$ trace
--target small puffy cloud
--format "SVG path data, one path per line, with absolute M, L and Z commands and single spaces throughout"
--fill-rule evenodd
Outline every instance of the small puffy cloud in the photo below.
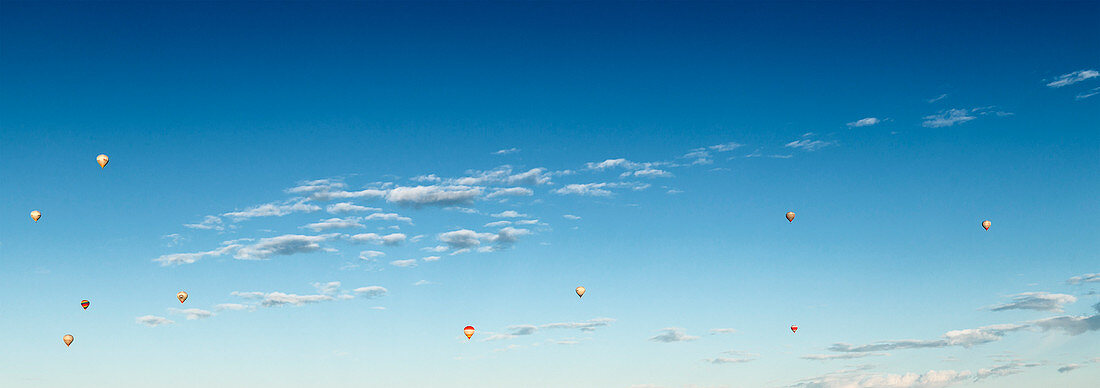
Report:
M 399 245 L 407 240 L 407 235 L 400 233 L 389 234 L 384 236 L 373 233 L 364 233 L 350 236 L 350 240 L 357 243 L 365 243 L 378 244 L 390 246 L 395 246 Z
M 357 205 L 349 202 L 342 202 L 327 206 L 326 211 L 333 214 L 343 214 L 357 212 L 379 211 L 380 209 L 376 208 Z
M 170 308 L 169 311 L 176 314 L 184 315 L 187 320 L 196 320 L 210 317 L 214 315 L 213 313 L 209 311 L 196 308 L 184 309 L 180 309 Z
M 419 286 L 426 285 L 435 284 L 435 283 L 425 280 L 420 280 L 412 284 L 415 286 Z
M 414 267 L 418 264 L 416 259 L 406 259 L 404 260 L 399 260 L 391 261 L 391 265 L 399 267 Z
M 292 255 L 298 253 L 305 253 L 317 251 L 321 249 L 320 243 L 330 240 L 338 236 L 338 234 L 316 235 L 318 236 L 294 235 L 289 234 L 276 237 L 260 239 L 257 243 L 241 247 L 234 256 L 234 258 L 244 260 L 257 260 L 266 259 L 272 256 L 279 255 Z
M 563 215 L 563 219 L 564 218 L 572 220 L 580 220 L 581 218 L 581 217 L 574 215 L 570 214 L 567 214 Z
M 502 221 L 498 221 L 487 223 L 483 226 L 488 227 L 494 227 L 492 228 L 507 226 L 513 223 L 510 221 L 504 220 L 500 220 Z
M 531 219 L 533 220 L 518 220 L 514 223 L 517 225 L 535 225 L 539 223 L 539 220 L 535 219 Z
M 332 295 L 317 294 L 319 295 L 300 295 L 277 292 L 264 293 L 262 292 L 233 292 L 232 295 L 248 299 L 255 299 L 260 300 L 259 305 L 263 307 L 272 307 L 288 305 L 300 306 L 306 304 L 318 303 L 324 301 L 336 300 Z
M 528 215 L 524 214 L 512 210 L 508 210 L 502 212 L 490 215 L 493 217 L 502 218 L 515 218 L 528 217 Z
M 735 333 L 738 331 L 737 330 L 730 328 L 715 328 L 717 329 L 712 329 L 708 331 L 713 335 L 714 334 L 730 334 Z
M 466 229 L 457 230 L 443 233 L 438 236 L 439 241 L 454 249 L 462 249 L 480 246 L 481 240 L 490 238 L 493 234 L 485 233 L 478 233 L 474 231 Z
M 150 315 L 138 317 L 136 319 L 137 323 L 151 327 L 159 326 L 160 325 L 172 324 L 175 322 L 163 317 L 156 316 Z
M 391 221 L 404 222 L 412 224 L 412 220 L 408 217 L 402 216 L 396 213 L 374 213 L 363 219 L 370 221 L 378 220 L 387 221 Z
M 434 185 L 431 186 L 397 187 L 390 190 L 386 195 L 386 201 L 401 205 L 418 207 L 425 206 L 451 206 L 471 203 L 482 194 L 482 189 L 478 187 L 460 186 L 442 186 Z
M 439 183 L 443 179 L 433 174 L 429 174 L 427 175 L 422 175 L 411 178 L 411 180 L 418 182 L 425 183 Z
M 602 162 L 597 163 L 595 162 L 590 162 L 586 164 L 586 168 L 592 170 L 603 170 L 621 168 L 631 170 L 645 168 L 645 164 L 633 162 L 623 158 L 617 159 L 608 159 Z
M 518 153 L 521 149 L 517 148 L 512 147 L 514 148 L 502 149 L 494 152 L 493 154 L 498 155 L 503 155 L 515 153 Z
M 755 358 L 741 358 L 719 357 L 709 359 L 705 359 L 704 361 L 714 364 L 734 364 L 750 362 L 755 360 Z
M 365 199 L 382 198 L 386 196 L 387 192 L 386 190 L 378 189 L 365 189 L 363 190 L 355 191 L 333 190 L 326 190 L 314 192 L 310 194 L 309 198 L 315 200 L 322 201 L 337 200 L 360 199 Z
M 1064 305 L 1073 303 L 1077 301 L 1076 297 L 1065 294 L 1052 294 L 1044 292 L 1027 292 L 1012 296 L 1012 302 L 990 307 L 990 311 L 1001 311 L 1017 309 L 1056 312 L 1061 312 Z
M 169 240 L 168 245 L 169 247 L 178 245 L 187 238 L 177 233 L 172 233 L 174 234 L 169 234 L 161 236 L 162 240 L 163 239 Z
M 1100 302 L 1093 306 L 1097 313 L 1090 316 L 1058 316 L 1034 321 L 1031 323 L 1044 331 L 1058 330 L 1070 335 L 1078 335 L 1090 331 L 1100 330 Z
M 371 299 L 379 297 L 384 296 L 388 293 L 388 290 L 383 287 L 379 286 L 368 286 L 354 289 L 353 292 L 357 295 L 363 298 Z
M 320 294 L 327 295 L 333 295 L 338 292 L 342 282 L 336 281 L 324 283 L 313 283 L 312 285 L 317 289 Z
M 693 159 L 692 165 L 704 165 L 713 163 L 712 156 L 712 152 L 728 152 L 742 147 L 744 145 L 734 142 L 730 142 L 704 147 L 696 148 L 691 150 L 686 154 L 682 156 L 682 158 Z
M 853 122 L 847 123 L 847 126 L 851 128 L 870 126 L 876 125 L 882 121 L 878 118 L 872 117 L 867 117 Z
M 295 194 L 305 194 L 323 191 L 329 191 L 341 189 L 347 186 L 342 182 L 336 180 L 324 179 L 320 179 L 320 180 L 306 181 L 299 182 L 298 186 L 284 190 L 288 193 Z
M 672 177 L 673 175 L 672 173 L 664 170 L 651 168 L 644 168 L 646 169 L 637 170 L 630 172 L 624 173 L 620 176 L 625 177 L 632 175 L 636 177 L 647 178 Z
M 427 262 L 436 261 L 440 260 L 440 256 L 426 256 L 428 257 L 423 257 L 422 260 Z
M 184 224 L 183 226 L 187 228 L 195 229 L 208 230 L 212 229 L 222 231 L 220 230 L 224 230 L 223 223 L 222 219 L 216 216 L 206 216 L 200 223 L 194 224 Z
M 431 252 L 443 252 L 447 250 L 449 248 L 445 245 L 437 245 L 439 246 L 431 247 L 427 247 L 421 248 L 422 251 Z
M 537 331 L 538 327 L 533 325 L 515 325 L 508 328 L 510 335 L 517 336 L 529 335 L 533 334 Z
M 513 187 L 509 188 L 498 189 L 486 196 L 486 198 L 493 198 L 503 196 L 529 196 L 533 195 L 533 190 L 523 187 Z
M 363 228 L 364 226 L 354 219 L 331 218 L 318 222 L 309 224 L 302 227 L 303 228 L 310 229 L 316 232 L 333 229 L 358 228 Z
M 649 339 L 650 341 L 666 343 L 690 341 L 698 339 L 700 337 L 688 335 L 685 333 L 684 329 L 680 328 L 671 327 L 669 328 L 662 329 L 662 333 L 655 336 Z
M 604 188 L 610 185 L 607 183 L 587 183 L 585 184 L 569 184 L 554 191 L 555 193 L 565 195 L 571 194 L 585 196 L 611 196 L 612 192 Z
M 311 212 L 321 210 L 319 206 L 301 201 L 290 203 L 270 203 L 250 208 L 243 211 L 223 213 L 223 216 L 232 218 L 237 221 L 258 217 L 281 216 L 297 212 Z
M 1070 284 L 1091 283 L 1096 282 L 1100 283 L 1100 273 L 1092 273 L 1090 274 L 1085 274 L 1077 276 L 1072 277 L 1066 281 Z
M 1085 70 L 1080 70 L 1061 75 L 1054 80 L 1045 85 L 1052 88 L 1057 88 L 1070 85 L 1093 78 L 1100 76 L 1100 72 L 1095 70 L 1087 69 Z

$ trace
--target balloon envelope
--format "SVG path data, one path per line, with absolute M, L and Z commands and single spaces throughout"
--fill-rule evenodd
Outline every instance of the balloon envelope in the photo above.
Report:
M 585 287 L 581 286 L 580 286 L 576 288 L 576 292 L 578 296 L 579 297 L 583 297 L 584 294 L 586 290 Z
M 41 212 L 35 210 L 30 213 L 31 218 L 36 222 L 41 218 Z
M 789 222 L 793 222 L 793 220 L 795 217 L 795 213 L 793 212 L 790 212 L 786 213 L 786 218 L 787 218 Z
M 188 296 L 189 295 L 185 292 L 182 291 L 177 294 L 177 298 L 179 299 L 180 303 L 184 303 Z
M 89 307 L 90 303 L 88 300 L 82 300 L 80 304 L 85 310 Z
M 109 160 L 108 156 L 104 154 L 99 154 L 96 159 L 101 168 L 105 167 Z
M 982 225 L 985 230 L 988 230 L 991 226 L 991 222 L 987 220 L 986 220 L 982 222 Z
M 470 339 L 474 333 L 475 330 L 474 327 L 470 326 L 466 326 L 463 330 L 468 339 Z
M 74 338 L 72 335 L 68 334 L 67 334 L 63 336 L 63 341 L 68 347 L 73 342 Z
M 798 326 L 796 325 L 792 325 L 791 328 L 792 332 L 796 332 L 798 330 Z

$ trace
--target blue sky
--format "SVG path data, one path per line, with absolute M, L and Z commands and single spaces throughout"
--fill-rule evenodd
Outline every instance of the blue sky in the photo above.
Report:
M 1081 387 L 1100 379 L 1100 259 L 1097 255 L 1100 187 L 1100 33 L 1096 3 L 785 3 L 585 4 L 401 3 L 3 3 L 0 18 L 0 177 L 0 332 L 0 381 L 6 386 L 447 387 L 1021 387 L 1043 385 Z M 103 170 L 94 161 L 100 152 L 112 158 Z M 478 330 L 470 341 L 461 332 L 467 324 Z M 182 289 L 191 295 L 182 306 L 174 297 Z

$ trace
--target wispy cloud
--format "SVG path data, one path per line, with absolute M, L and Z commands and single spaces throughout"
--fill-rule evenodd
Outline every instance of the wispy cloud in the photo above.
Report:
M 1084 92 L 1080 93 L 1075 96 L 1075 100 L 1082 100 L 1098 94 L 1100 94 L 1100 87 L 1096 87 Z
M 365 233 L 361 234 L 357 234 L 349 237 L 352 242 L 378 244 L 389 246 L 396 246 L 404 243 L 407 239 L 407 235 L 400 233 L 394 233 L 383 236 L 375 233 Z
M 1077 276 L 1072 277 L 1066 281 L 1071 284 L 1090 283 L 1095 282 L 1100 282 L 1100 273 L 1092 273 L 1090 274 L 1085 274 Z
M 935 114 L 923 117 L 922 126 L 929 128 L 935 128 L 948 127 L 967 122 L 975 119 L 979 116 L 992 115 L 1003 117 L 1013 115 L 1013 113 L 998 110 L 993 107 L 980 107 L 968 109 L 951 109 L 943 110 Z
M 380 211 L 381 209 L 376 208 L 357 205 L 349 202 L 342 202 L 327 206 L 326 211 L 333 214 L 343 214 L 357 212 Z
M 811 133 L 802 134 L 802 139 L 792 141 L 786 144 L 785 147 L 799 149 L 810 152 L 835 144 L 835 142 L 831 141 L 816 140 L 812 139 L 815 133 Z
M 214 315 L 213 313 L 209 311 L 196 308 L 184 309 L 180 309 L 170 308 L 169 311 L 176 314 L 184 315 L 187 320 L 196 320 L 210 317 Z
M 523 214 L 512 210 L 508 210 L 502 212 L 490 215 L 493 217 L 502 218 L 517 218 L 528 217 L 528 214 Z
M 517 153 L 521 151 L 519 148 L 516 148 L 512 147 L 514 148 L 503 149 L 493 152 L 493 154 L 498 155 L 505 155 L 510 154 Z
M 709 330 L 709 333 L 713 335 L 716 334 L 732 334 L 737 332 L 737 330 L 736 329 L 728 328 L 715 328 L 717 329 L 713 329 Z
M 166 266 L 186 264 L 190 264 L 206 257 L 214 257 L 221 256 L 241 247 L 240 245 L 232 244 L 220 248 L 204 252 L 188 253 L 180 253 L 163 255 L 153 260 L 155 262 L 159 262 L 162 266 Z
M 982 327 L 975 329 L 954 330 L 946 332 L 941 339 L 931 340 L 900 340 L 882 341 L 872 344 L 855 346 L 844 343 L 839 343 L 831 345 L 828 350 L 836 352 L 853 353 L 859 353 L 874 352 L 901 349 L 928 348 L 940 348 L 952 346 L 958 346 L 966 348 L 981 344 L 998 341 L 1008 332 L 1024 329 L 1028 325 L 1010 324 L 1001 324 Z
M 684 329 L 680 328 L 671 327 L 662 329 L 662 333 L 650 338 L 650 341 L 666 343 L 690 341 L 697 340 L 699 336 L 692 336 L 685 333 Z
M 570 214 L 566 214 L 562 217 L 571 220 L 580 220 L 581 218 L 581 217 L 574 215 Z
M 1058 88 L 1070 85 L 1093 78 L 1100 76 L 1100 72 L 1095 70 L 1087 69 L 1085 70 L 1080 70 L 1058 76 L 1052 81 L 1045 85 L 1052 88 Z
M 728 142 L 726 143 L 718 144 L 705 147 L 701 147 L 690 150 L 689 152 L 682 156 L 682 158 L 694 160 L 690 163 L 693 165 L 704 165 L 713 163 L 713 153 L 717 153 L 728 152 L 739 148 L 743 146 L 743 144 L 732 142 Z
M 1100 330 L 1100 302 L 1092 306 L 1098 312 L 1090 316 L 1059 316 L 1041 319 L 1030 323 L 1044 331 L 1058 330 L 1070 335 L 1078 335 L 1090 331 Z
M 873 117 L 868 117 L 852 122 L 846 124 L 850 128 L 872 126 L 880 123 L 881 121 L 880 119 Z
M 406 259 L 404 260 L 395 260 L 390 262 L 391 265 L 399 267 L 413 267 L 417 266 L 417 260 L 415 259 Z
M 364 226 L 354 219 L 330 218 L 306 225 L 301 228 L 310 229 L 316 232 L 327 230 L 335 229 L 358 228 L 363 228 Z
M 1027 292 L 1011 296 L 1013 300 L 1012 302 L 989 307 L 990 311 L 1001 311 L 1018 309 L 1023 310 L 1031 310 L 1057 312 L 1063 311 L 1063 305 L 1070 304 L 1076 302 L 1077 298 L 1071 295 L 1063 294 L 1052 294 L 1044 292 Z
M 949 95 L 947 94 L 946 93 L 930 99 L 926 101 L 929 103 L 934 103 L 943 99 L 947 97 Z
M 260 260 L 269 258 L 278 255 L 291 255 L 299 253 L 307 253 L 317 251 L 321 249 L 320 243 L 336 238 L 340 234 L 331 234 L 312 236 L 288 234 L 276 237 L 260 239 L 257 243 L 241 247 L 233 257 L 242 260 Z
M 884 353 L 860 352 L 853 353 L 827 354 L 811 354 L 802 356 L 801 359 L 814 360 L 824 360 L 847 359 L 853 359 L 874 356 L 887 356 L 890 354 Z
M 1026 368 L 1039 367 L 1040 363 L 1027 363 L 1015 361 L 975 371 L 937 370 L 930 370 L 924 373 L 908 373 L 900 374 L 878 373 L 869 373 L 862 369 L 849 369 L 801 380 L 787 387 L 840 388 L 872 387 L 881 388 L 919 388 L 946 387 L 966 382 L 978 381 L 986 378 L 1010 375 L 1020 373 Z
M 222 219 L 216 216 L 206 216 L 200 223 L 194 224 L 184 224 L 183 226 L 187 228 L 205 230 L 224 230 L 223 222 Z
M 281 216 L 297 212 L 310 212 L 322 210 L 319 206 L 299 200 L 291 200 L 291 201 L 280 203 L 270 203 L 257 206 L 241 211 L 224 213 L 223 216 L 232 218 L 237 221 L 258 217 Z
M 144 316 L 138 317 L 135 319 L 137 323 L 151 327 L 170 324 L 175 322 L 164 317 L 155 316 L 151 315 L 146 315 Z
M 502 250 L 507 248 L 514 244 L 522 236 L 530 234 L 530 230 L 506 227 L 501 229 L 496 233 L 481 233 L 466 229 L 463 229 L 442 233 L 437 237 L 439 241 L 445 244 L 450 248 L 459 250 L 480 247 L 483 241 L 489 242 L 495 244 L 487 250 Z

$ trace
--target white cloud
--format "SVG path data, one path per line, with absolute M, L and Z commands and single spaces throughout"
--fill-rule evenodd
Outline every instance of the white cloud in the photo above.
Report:
M 438 256 L 426 256 L 428 257 L 423 257 L 422 260 L 427 262 L 436 261 L 440 260 L 440 257 Z
M 383 287 L 379 286 L 368 286 L 354 289 L 353 292 L 360 296 L 364 298 L 371 299 L 379 297 L 384 296 L 388 293 L 388 290 Z
M 209 311 L 196 308 L 180 309 L 170 308 L 169 311 L 173 313 L 178 314 L 185 315 L 186 320 L 196 320 L 210 317 L 214 315 L 213 313 Z
M 156 316 L 150 315 L 138 317 L 136 319 L 137 323 L 152 327 L 169 324 L 173 324 L 175 322 L 163 317 Z
M 503 196 L 529 196 L 533 195 L 533 190 L 527 188 L 521 187 L 513 187 L 507 188 L 499 189 L 490 194 L 485 197 L 488 198 L 493 198 Z
M 1100 87 L 1096 87 L 1084 92 L 1080 93 L 1075 96 L 1075 100 L 1082 100 L 1098 94 L 1100 94 Z
M 623 158 L 617 159 L 608 159 L 602 162 L 597 163 L 593 162 L 586 163 L 586 168 L 592 170 L 602 170 L 620 168 L 631 170 L 644 168 L 645 164 L 633 162 Z
M 375 258 L 387 255 L 383 252 L 371 250 L 365 250 L 360 253 L 359 258 L 362 260 L 371 260 Z
M 687 335 L 682 328 L 671 327 L 662 329 L 663 333 L 657 335 L 649 339 L 651 341 L 667 343 L 676 342 L 692 341 L 698 339 L 698 336 Z
M 574 215 L 570 214 L 567 214 L 563 215 L 563 219 L 564 218 L 572 220 L 580 220 L 581 218 L 581 217 Z
M 431 252 L 443 252 L 447 250 L 449 248 L 445 245 L 437 245 L 439 246 L 431 247 L 427 247 L 421 248 L 422 251 Z
M 878 373 L 869 373 L 856 370 L 844 370 L 815 377 L 801 380 L 787 387 L 830 388 L 935 388 L 946 387 L 969 381 L 977 381 L 985 378 L 1009 375 L 1022 372 L 1024 368 L 1030 368 L 1042 364 L 1014 362 L 981 369 L 977 371 L 931 370 L 925 373 L 908 373 L 900 374 Z
M 318 222 L 309 224 L 302 227 L 303 228 L 310 229 L 316 232 L 333 229 L 354 228 L 363 228 L 364 226 L 354 219 L 331 218 Z
M 735 333 L 738 331 L 737 330 L 730 328 L 715 328 L 717 329 L 712 329 L 708 331 L 713 335 L 714 334 L 730 334 Z
M 923 117 L 924 121 L 921 126 L 932 128 L 936 128 L 953 126 L 953 125 L 966 122 L 974 119 L 977 117 L 970 115 L 970 111 L 963 109 L 949 109 L 936 114 Z
M 517 225 L 535 225 L 539 223 L 539 219 L 532 219 L 530 220 L 519 220 L 514 223 Z
M 169 240 L 168 245 L 169 247 L 176 246 L 180 244 L 180 242 L 185 241 L 187 238 L 177 233 L 172 233 L 174 234 L 169 234 L 161 236 L 161 238 Z
M 342 202 L 327 206 L 326 211 L 333 214 L 342 214 L 355 212 L 359 212 L 378 211 L 382 209 L 357 205 L 349 202 Z
M 319 206 L 307 203 L 303 201 L 280 203 L 269 203 L 250 208 L 243 211 L 223 213 L 223 216 L 232 218 L 236 221 L 240 221 L 245 219 L 258 217 L 277 216 L 282 216 L 296 212 L 311 212 L 321 210 Z
M 622 173 L 624 174 L 620 175 L 624 177 L 632 175 L 637 177 L 648 178 L 668 177 L 672 177 L 674 175 L 672 173 L 664 170 L 651 168 L 644 168 L 646 169 L 636 170 L 637 171 Z
M 1057 88 L 1070 85 L 1093 78 L 1100 76 L 1100 72 L 1093 70 L 1079 70 L 1073 72 L 1061 75 L 1046 85 L 1047 86 L 1053 88 Z
M 1096 282 L 1100 282 L 1100 273 L 1092 273 L 1090 274 L 1085 274 L 1077 276 L 1072 277 L 1066 281 L 1070 284 L 1089 283 Z
M 755 360 L 755 358 L 740 358 L 720 357 L 709 359 L 704 359 L 704 361 L 714 364 L 733 364 L 750 362 Z
M 514 148 L 502 149 L 494 152 L 493 154 L 498 155 L 503 155 L 515 153 L 518 153 L 521 149 L 517 148 L 512 147 Z
M 331 234 L 312 236 L 289 234 L 275 237 L 260 239 L 257 243 L 241 247 L 233 257 L 242 260 L 255 260 L 266 259 L 272 256 L 279 255 L 292 255 L 298 253 L 307 253 L 317 251 L 321 249 L 320 243 L 330 240 L 340 235 L 337 234 Z
M 811 133 L 807 133 L 802 136 L 803 138 L 798 140 L 792 141 L 786 144 L 785 147 L 790 148 L 802 149 L 802 150 L 811 152 L 835 144 L 835 142 L 830 141 L 814 140 L 810 138 L 815 134 Z
M 386 196 L 387 191 L 379 189 L 365 189 L 358 191 L 326 190 L 314 192 L 310 194 L 310 198 L 315 200 L 322 201 L 346 199 L 363 199 L 382 198 Z
M 412 220 L 408 217 L 402 216 L 396 213 L 373 213 L 365 218 L 365 220 L 370 221 L 376 220 L 404 222 L 412 224 Z
M 888 356 L 888 354 L 884 353 L 856 352 L 856 353 L 824 354 L 811 354 L 802 356 L 801 358 L 809 360 L 824 360 L 849 359 L 862 358 L 872 356 Z
M 469 176 L 450 180 L 447 182 L 458 185 L 522 185 L 531 186 L 551 183 L 549 174 L 546 174 L 546 169 L 542 168 L 534 168 L 527 171 L 513 174 L 513 169 L 509 166 L 505 165 L 488 171 L 471 171 Z
M 1027 292 L 1011 296 L 1013 300 L 1012 302 L 990 307 L 990 311 L 1000 311 L 1018 309 L 1057 312 L 1061 312 L 1064 305 L 1076 302 L 1077 298 L 1071 295 L 1063 294 L 1051 294 L 1044 292 Z
M 541 329 L 575 329 L 588 332 L 594 331 L 596 328 L 609 326 L 608 325 L 616 320 L 615 319 L 609 318 L 597 318 L 582 322 L 573 322 L 553 323 L 541 325 Z
M 362 243 L 383 244 L 381 245 L 394 246 L 399 245 L 408 239 L 406 235 L 401 233 L 394 233 L 383 236 L 373 233 L 365 233 L 351 236 L 350 238 L 353 242 Z
M 927 100 L 928 103 L 934 103 L 943 99 L 947 97 L 949 95 L 947 94 L 942 94 L 938 96 Z
M 1044 331 L 1058 330 L 1070 335 L 1078 335 L 1090 331 L 1100 330 L 1100 302 L 1092 306 L 1098 312 L 1090 316 L 1057 316 L 1030 322 Z
M 426 175 L 422 175 L 411 178 L 411 180 L 418 182 L 425 183 L 437 183 L 442 181 L 442 179 L 434 174 L 430 174 Z
M 851 128 L 870 126 L 876 125 L 882 121 L 878 118 L 872 117 L 867 117 L 853 122 L 847 123 L 847 126 Z
M 418 286 L 435 284 L 435 283 L 425 280 L 420 280 L 412 284 L 415 286 Z
M 498 221 L 487 223 L 483 226 L 487 227 L 491 227 L 493 228 L 506 226 L 511 224 L 513 222 L 505 220 L 500 220 L 502 221 Z
M 313 283 L 312 285 L 317 289 L 320 294 L 327 295 L 332 295 L 336 294 L 339 290 L 342 282 L 336 281 L 331 282 L 323 283 Z
M 334 180 L 326 179 L 319 179 L 321 180 L 307 181 L 300 182 L 298 186 L 284 190 L 288 193 L 299 194 L 312 193 L 322 191 L 330 191 L 346 187 L 345 183 Z
M 399 260 L 391 261 L 391 265 L 399 267 L 414 267 L 418 264 L 416 259 L 406 259 L 404 260 Z
M 555 193 L 564 195 L 569 194 L 588 196 L 611 196 L 612 192 L 603 188 L 610 185 L 607 183 L 588 183 L 586 184 L 570 184 L 556 190 Z
M 389 191 L 386 195 L 387 201 L 402 205 L 419 207 L 427 205 L 432 206 L 447 206 L 471 203 L 482 194 L 482 189 L 478 187 L 460 186 L 416 186 L 414 187 L 397 187 Z
M 226 254 L 235 249 L 240 248 L 240 245 L 232 244 L 220 248 L 205 252 L 189 253 L 181 253 L 164 255 L 152 260 L 155 262 L 159 262 L 163 266 L 190 264 L 205 257 L 216 257 Z
M 940 348 L 952 346 L 958 346 L 969 348 L 976 345 L 1000 340 L 1006 333 L 1023 329 L 1028 325 L 1008 324 L 1001 324 L 982 327 L 975 329 L 954 330 L 946 332 L 941 339 L 933 340 L 902 340 L 882 341 L 872 344 L 858 346 L 842 343 L 837 343 L 830 346 L 828 350 L 836 352 L 853 353 L 860 353 L 902 349 L 927 348 Z
M 260 303 L 261 306 L 268 307 L 280 306 L 289 304 L 299 306 L 306 304 L 317 303 L 323 301 L 330 301 L 336 299 L 332 296 L 328 295 L 304 295 L 288 294 L 280 292 L 272 292 L 264 295 Z
M 744 145 L 734 142 L 726 143 L 692 149 L 686 154 L 682 156 L 682 158 L 693 159 L 692 165 L 703 165 L 713 163 L 712 156 L 712 152 L 726 152 L 734 150 L 743 146 Z
M 508 210 L 502 212 L 490 215 L 493 217 L 502 218 L 515 218 L 528 217 L 528 214 L 523 214 L 512 210 Z
M 481 240 L 491 238 L 492 234 L 488 233 L 478 233 L 474 231 L 466 229 L 457 230 L 443 233 L 438 236 L 439 241 L 454 249 L 460 249 L 480 246 Z
M 223 223 L 222 219 L 216 216 L 206 216 L 203 221 L 197 224 L 184 224 L 183 226 L 187 228 L 196 229 L 208 230 L 212 229 L 222 231 L 220 230 L 224 230 Z

